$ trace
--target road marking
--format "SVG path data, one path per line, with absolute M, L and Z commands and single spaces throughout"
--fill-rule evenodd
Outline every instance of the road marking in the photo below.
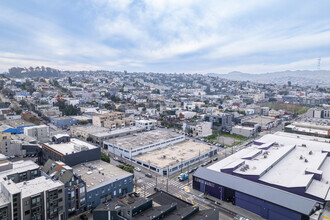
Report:
M 329 217 L 323 216 L 322 215 L 323 218 L 330 219 Z
M 227 219 L 232 220 L 234 219 L 220 212 L 218 213 L 226 218 Z
M 185 198 L 186 202 L 188 202 L 188 200 L 189 199 Z
M 192 201 L 191 199 L 192 205 L 194 205 L 193 199 Z
M 201 204 L 198 205 L 200 205 L 206 209 L 210 209 L 209 208 Z

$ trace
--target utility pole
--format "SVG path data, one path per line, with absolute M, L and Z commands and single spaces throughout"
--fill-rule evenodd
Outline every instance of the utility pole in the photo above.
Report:
M 182 162 L 183 159 L 181 157 L 181 174 L 182 172 L 183 165 Z
M 130 162 L 132 168 L 132 146 L 130 149 Z
M 156 189 L 157 187 L 157 176 L 158 176 L 156 172 Z
M 166 180 L 166 192 L 168 192 L 168 177 Z

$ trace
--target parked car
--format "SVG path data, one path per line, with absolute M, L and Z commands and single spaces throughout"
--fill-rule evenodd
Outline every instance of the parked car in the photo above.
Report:
M 203 167 L 209 164 L 207 163 L 209 162 L 204 162 L 201 166 Z
M 118 157 L 114 157 L 114 160 L 117 161 L 119 160 Z
M 213 161 L 217 161 L 218 159 L 218 157 L 217 157 L 213 159 Z
M 80 214 L 80 219 L 84 220 L 88 220 L 88 218 L 86 214 L 82 214 L 81 216 Z
M 135 167 L 134 170 L 138 172 L 141 172 L 141 169 L 139 167 Z
M 150 173 L 146 173 L 145 176 L 149 178 L 152 178 L 152 175 Z

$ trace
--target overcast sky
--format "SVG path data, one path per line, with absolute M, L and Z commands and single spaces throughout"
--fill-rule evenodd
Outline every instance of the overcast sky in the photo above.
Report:
M 93 70 L 97 69 L 145 72 L 226 73 L 233 71 L 256 73 L 290 70 L 317 69 L 317 58 L 321 56 L 321 69 L 330 69 L 330 0 L 232 0 L 228 1 L 214 0 L 144 0 L 138 1 L 118 0 L 0 0 L 0 73 L 13 66 L 46 66 L 68 70 Z

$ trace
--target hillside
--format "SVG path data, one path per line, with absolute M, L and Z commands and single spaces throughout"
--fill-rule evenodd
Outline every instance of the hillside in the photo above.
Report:
M 223 74 L 209 73 L 205 75 L 214 76 L 231 80 L 247 81 L 248 80 L 254 82 L 266 83 L 287 84 L 288 81 L 290 81 L 294 84 L 302 85 L 307 86 L 305 85 L 311 86 L 315 85 L 324 86 L 330 86 L 330 70 L 318 70 L 314 71 L 306 70 L 299 70 L 295 71 L 288 71 L 276 72 L 260 74 L 256 74 L 237 72 L 231 72 L 227 74 Z

